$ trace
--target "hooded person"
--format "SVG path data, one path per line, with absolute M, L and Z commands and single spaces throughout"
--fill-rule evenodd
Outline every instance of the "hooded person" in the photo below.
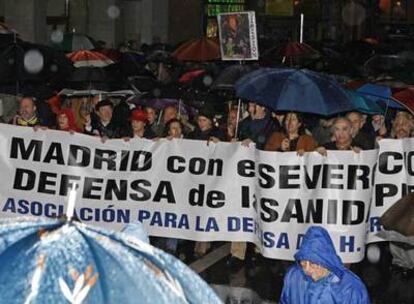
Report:
M 370 303 L 369 297 L 365 286 L 359 278 L 344 266 L 340 258 L 336 253 L 333 243 L 327 231 L 321 227 L 310 227 L 307 231 L 302 241 L 301 247 L 295 255 L 295 259 L 296 263 L 289 269 L 284 278 L 284 284 L 280 301 L 281 304 L 305 304 L 322 303 L 326 304 L 331 303 L 342 303 L 357 304 Z
M 73 113 L 72 109 L 68 108 L 62 108 L 64 109 L 60 109 L 57 113 L 57 124 L 58 130 L 74 132 L 80 132 L 80 129 L 77 127 L 74 113 Z

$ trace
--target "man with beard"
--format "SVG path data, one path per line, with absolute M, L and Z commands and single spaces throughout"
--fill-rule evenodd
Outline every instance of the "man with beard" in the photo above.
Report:
M 35 102 L 33 98 L 28 96 L 25 96 L 20 99 L 19 103 L 19 107 L 18 114 L 14 116 L 10 123 L 14 125 L 23 126 L 33 127 L 41 125 L 41 121 L 37 114 L 37 108 Z

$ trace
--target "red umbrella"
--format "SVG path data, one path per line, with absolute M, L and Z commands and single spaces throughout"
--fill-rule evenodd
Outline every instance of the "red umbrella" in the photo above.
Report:
M 405 89 L 401 90 L 397 92 L 392 95 L 392 98 L 396 100 L 402 104 L 408 109 L 410 110 L 410 112 L 414 114 L 414 86 L 412 86 Z
M 185 43 L 178 48 L 173 52 L 172 56 L 179 60 L 186 61 L 206 61 L 218 59 L 220 58 L 220 47 L 219 42 L 217 38 L 211 38 L 201 37 L 203 38 L 193 39 Z
M 281 45 L 271 48 L 264 52 L 263 57 L 268 59 L 275 58 L 283 58 L 283 62 L 287 62 L 291 65 L 296 64 L 302 58 L 311 57 L 315 56 L 319 54 L 319 52 L 306 43 L 293 42 L 289 41 Z
M 81 51 L 78 51 L 67 54 L 67 57 L 73 62 L 75 67 L 104 67 L 113 63 L 115 63 L 113 61 L 106 56 L 98 52 L 83 50 L 79 50 Z
M 317 55 L 318 53 L 317 51 L 307 44 L 306 43 L 292 42 L 288 42 L 284 47 L 284 51 L 283 55 L 287 57 L 288 58 L 293 58 L 306 56 Z
M 189 71 L 180 76 L 180 77 L 178 81 L 180 83 L 187 83 L 191 81 L 199 76 L 206 74 L 206 70 L 202 69 L 199 69 L 195 70 Z

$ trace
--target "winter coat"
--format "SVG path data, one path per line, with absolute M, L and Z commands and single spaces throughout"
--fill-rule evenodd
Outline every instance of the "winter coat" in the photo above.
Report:
M 344 266 L 339 256 L 336 254 L 334 246 L 327 231 L 321 227 L 310 227 L 303 239 L 300 249 L 295 255 L 296 264 L 289 269 L 284 279 L 284 285 L 280 301 L 281 304 L 330 304 L 328 303 L 361 304 L 370 303 L 367 291 L 361 280 L 354 274 Z M 300 264 L 303 259 L 322 266 L 330 271 L 329 275 L 314 282 L 311 277 L 305 274 Z
M 270 136 L 265 145 L 264 150 L 269 151 L 281 151 L 281 145 L 284 139 L 287 138 L 286 134 L 285 134 L 281 132 L 273 132 Z M 291 151 L 295 151 L 303 150 L 306 152 L 310 152 L 315 150 L 317 146 L 316 142 L 313 138 L 312 136 L 305 134 L 304 135 L 300 135 L 297 140 L 296 148 Z
M 270 135 L 271 134 L 279 129 L 275 122 L 271 118 L 268 114 L 262 119 L 253 119 L 247 118 L 240 123 L 239 134 L 239 139 L 242 140 L 249 138 L 256 144 L 256 148 L 263 149 Z

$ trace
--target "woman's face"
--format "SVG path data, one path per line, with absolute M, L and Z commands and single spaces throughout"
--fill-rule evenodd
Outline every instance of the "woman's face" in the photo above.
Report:
M 179 122 L 172 122 L 169 126 L 168 134 L 173 138 L 181 138 L 182 134 L 182 130 L 181 126 Z
M 69 122 L 68 117 L 64 114 L 60 114 L 58 117 L 58 123 L 59 129 L 64 130 L 62 129 L 67 129 L 69 126 Z
M 143 130 L 144 130 L 146 124 L 145 123 L 145 122 L 137 120 L 132 120 L 131 122 L 131 126 L 133 130 L 134 133 L 139 132 Z
M 286 115 L 285 122 L 285 127 L 287 132 L 290 133 L 298 133 L 299 127 L 300 129 L 301 124 L 296 114 L 294 113 L 289 113 Z
M 202 116 L 199 116 L 197 121 L 198 123 L 198 125 L 201 131 L 205 131 L 210 129 L 212 127 L 212 123 L 211 120 L 206 117 Z
M 412 129 L 412 125 L 411 121 L 403 117 L 397 117 L 393 125 L 395 136 L 398 139 L 406 138 L 410 137 L 411 129 Z

